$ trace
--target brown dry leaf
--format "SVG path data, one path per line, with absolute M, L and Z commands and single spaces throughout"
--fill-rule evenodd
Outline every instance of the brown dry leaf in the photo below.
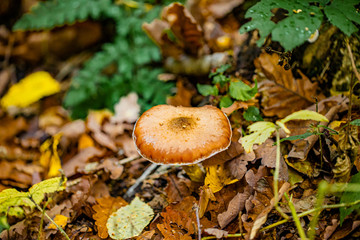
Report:
M 343 222 L 342 226 L 337 229 L 336 229 L 335 233 L 333 233 L 329 239 L 330 240 L 346 239 L 346 238 L 352 231 L 360 226 L 360 221 L 355 221 L 352 219 L 347 219 Z
M 262 165 L 263 165 L 269 168 L 275 168 L 276 156 L 276 149 L 277 147 L 272 139 L 267 139 L 264 143 L 257 147 L 254 151 L 257 158 L 261 158 L 262 160 L 261 161 Z M 280 160 L 279 179 L 282 180 L 287 181 L 288 179 L 288 168 L 286 164 L 282 155 L 280 156 Z
M 155 234 L 155 230 L 150 230 L 152 231 L 146 231 L 141 234 L 141 235 L 136 238 L 136 240 L 148 240 L 152 239 L 153 235 Z
M 123 150 L 126 157 L 138 157 L 139 155 L 135 144 L 132 138 L 132 137 L 127 134 L 124 134 L 122 135 L 116 139 L 116 143 L 121 146 L 122 150 Z
M 116 197 L 116 198 L 110 196 L 108 197 L 100 198 L 96 199 L 97 204 L 93 206 L 92 207 L 95 212 L 93 215 L 93 218 L 98 229 L 98 236 L 102 238 L 107 238 L 108 236 L 108 231 L 106 225 L 108 219 L 110 215 L 121 207 L 128 205 L 128 204 L 125 200 L 120 197 Z
M 245 174 L 246 174 L 247 170 L 248 161 L 241 159 L 241 157 L 236 157 L 236 158 L 225 163 L 225 167 L 230 170 L 231 175 L 235 178 L 239 180 L 241 180 Z
M 217 218 L 220 226 L 221 228 L 222 229 L 227 226 L 230 222 L 238 216 L 240 212 L 244 209 L 245 205 L 245 201 L 250 197 L 251 193 L 252 192 L 250 187 L 248 186 L 244 189 L 244 193 L 238 193 L 229 203 L 226 211 L 222 213 L 219 214 Z
M 124 167 L 123 165 L 119 165 L 118 163 L 118 159 L 114 158 L 108 158 L 104 160 L 103 161 L 103 162 L 97 166 L 97 169 L 104 169 L 105 172 L 110 172 L 110 178 L 114 180 L 118 179 L 121 175 L 123 173 Z
M 208 186 L 204 185 L 205 186 L 200 187 L 200 191 L 199 206 L 199 216 L 201 219 L 204 215 L 206 211 L 208 204 L 210 200 L 212 201 L 216 201 L 216 199 L 212 191 L 211 190 Z
M 284 68 L 278 65 L 279 57 L 277 54 L 270 55 L 266 53 L 262 53 L 254 62 L 255 65 L 258 71 L 265 75 L 265 80 L 259 82 L 259 91 L 262 95 L 262 111 L 265 116 L 277 116 L 282 119 L 293 112 L 303 109 L 311 105 L 315 102 L 314 98 L 316 97 L 320 100 L 324 98 L 323 95 L 319 95 L 315 92 L 318 90 L 318 83 L 313 83 L 303 74 L 299 71 L 298 73 L 301 75 L 301 79 L 296 79 L 290 70 L 284 70 Z
M 191 6 L 198 8 L 195 10 L 201 11 L 203 16 L 209 16 L 213 17 L 217 19 L 225 17 L 228 14 L 236 7 L 243 3 L 245 1 L 241 0 L 191 0 L 187 1 L 187 6 L 190 6 L 191 12 L 193 12 L 193 10 Z
M 97 148 L 93 147 L 88 147 L 90 148 L 85 148 L 72 158 L 63 165 L 63 169 L 66 176 L 69 177 L 73 175 L 79 170 L 84 168 L 88 160 L 95 157 L 100 157 L 104 155 L 105 154 L 105 150 L 103 149 L 101 150 Z
M 160 49 L 162 54 L 164 57 L 169 56 L 176 58 L 177 58 L 183 53 L 183 49 L 178 45 L 170 40 L 168 34 L 167 36 L 167 31 L 169 31 L 170 27 L 169 23 L 158 19 L 154 19 L 151 23 L 144 23 L 142 27 L 144 30 L 153 41 L 158 45 Z
M 197 56 L 204 45 L 203 34 L 201 28 L 191 14 L 182 4 L 178 3 L 173 3 L 163 9 L 162 15 L 162 19 L 168 22 L 171 30 L 178 40 L 181 45 L 185 50 L 187 52 L 192 55 Z
M 79 138 L 81 134 L 85 133 L 85 124 L 83 120 L 75 120 L 64 125 L 64 126 L 58 131 L 62 133 L 64 137 L 71 139 L 77 139 Z
M 9 117 L 8 117 L 6 118 L 1 119 L 0 134 L 0 142 L 3 142 L 9 139 L 11 139 L 20 132 L 22 131 L 26 131 L 28 128 L 29 127 L 25 119 L 26 118 L 20 117 L 14 119 Z
M 229 148 L 209 158 L 202 162 L 202 165 L 205 167 L 222 164 L 227 161 L 232 159 L 238 156 L 244 152 L 244 148 L 242 146 L 238 141 L 233 139 Z
M 179 178 L 175 175 L 173 174 L 169 174 L 167 178 L 168 185 L 166 186 L 165 191 L 167 194 L 167 198 L 169 203 L 182 201 L 185 197 L 189 196 L 191 193 L 190 186 L 191 188 L 191 182 L 189 179 L 185 178 Z
M 222 111 L 227 115 L 229 115 L 235 111 L 239 109 L 247 109 L 249 106 L 249 104 L 241 101 L 235 101 L 232 105 L 226 108 L 221 108 Z
M 177 91 L 175 96 L 169 97 L 166 99 L 167 104 L 175 106 L 179 106 L 190 107 L 191 105 L 191 99 L 194 95 L 196 92 L 196 90 L 192 87 L 191 89 L 187 88 L 188 84 L 185 86 L 186 83 L 183 81 L 182 80 L 178 80 L 176 84 L 176 87 Z
M 26 164 L 25 161 L 18 160 L 10 162 L 5 160 L 1 160 L 0 163 L 0 179 L 4 184 L 3 180 L 13 181 L 17 183 L 16 185 L 12 184 L 12 186 L 17 186 L 21 188 L 28 188 L 32 183 L 32 175 L 37 172 L 44 170 L 39 166 L 31 164 Z
M 207 232 L 206 233 L 214 236 L 218 239 L 222 238 L 227 237 L 228 233 L 227 231 L 222 230 L 214 228 L 208 228 L 203 230 L 205 231 L 203 232 Z
M 255 169 L 251 169 L 245 174 L 245 178 L 248 184 L 253 188 L 254 188 L 259 180 L 264 177 L 269 176 L 270 172 L 268 168 L 264 166 L 260 166 L 257 170 Z

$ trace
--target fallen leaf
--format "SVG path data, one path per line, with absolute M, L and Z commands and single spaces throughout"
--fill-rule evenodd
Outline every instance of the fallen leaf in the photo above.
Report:
M 213 193 L 209 187 L 210 186 L 205 185 L 201 187 L 200 188 L 199 208 L 199 216 L 201 219 L 204 215 L 206 211 L 208 204 L 210 200 L 212 201 L 216 201 L 216 199 Z
M 68 217 L 64 216 L 60 214 L 58 216 L 57 214 L 53 220 L 54 222 L 62 228 L 64 228 L 67 224 Z M 57 229 L 57 227 L 52 223 L 50 223 L 48 227 L 50 229 Z
M 7 93 L 1 100 L 1 105 L 6 108 L 13 106 L 20 107 L 26 107 L 35 102 L 41 99 L 42 97 L 51 95 L 56 93 L 60 91 L 60 84 L 54 79 L 53 79 L 49 73 L 42 71 L 32 73 L 10 88 Z
M 279 57 L 277 54 L 272 54 L 262 53 L 254 62 L 257 70 L 265 75 L 265 80 L 260 81 L 261 77 L 259 77 L 259 91 L 262 95 L 262 111 L 265 116 L 276 116 L 280 118 L 284 118 L 293 112 L 304 109 L 315 102 L 314 98 L 316 97 L 320 100 L 324 99 L 323 95 L 317 95 L 318 83 L 312 83 L 305 75 L 298 71 L 302 79 L 296 79 L 290 71 L 285 70 L 282 66 L 278 65 Z M 291 105 L 291 108 L 287 107 Z
M 6 118 L 1 119 L 0 134 L 0 142 L 3 142 L 12 138 L 16 135 L 22 131 L 26 131 L 28 128 L 29 127 L 25 119 L 26 118 L 21 117 L 13 118 L 8 117 Z
M 84 133 L 80 136 L 80 137 L 78 141 L 78 148 L 79 152 L 83 149 L 90 147 L 94 147 L 95 146 L 94 142 L 90 136 L 88 134 Z
M 175 175 L 171 174 L 169 174 L 167 178 L 168 183 L 165 189 L 165 191 L 167 194 L 167 199 L 169 203 L 182 201 L 183 199 L 191 194 L 190 185 L 191 187 L 191 182 L 189 179 L 185 178 L 179 178 Z
M 108 230 L 106 226 L 107 221 L 110 215 L 121 207 L 125 206 L 128 204 L 125 200 L 120 197 L 116 197 L 116 198 L 110 196 L 96 199 L 97 204 L 93 206 L 92 207 L 95 212 L 93 215 L 93 218 L 98 229 L 98 236 L 101 238 L 107 238 L 108 236 Z
M 52 177 L 57 176 L 61 173 L 59 171 L 61 168 L 61 160 L 60 160 L 58 147 L 63 133 L 59 133 L 55 135 L 52 138 L 47 140 L 41 145 L 40 150 L 41 154 L 39 162 L 48 171 L 46 176 L 48 177 Z
M 183 81 L 182 80 L 178 80 L 176 84 L 176 88 L 177 90 L 175 96 L 169 97 L 168 97 L 166 101 L 168 105 L 179 106 L 190 107 L 191 105 L 191 100 L 194 95 L 196 92 L 196 91 L 192 86 L 191 88 L 187 87 L 189 84 L 185 85 L 187 84 Z
M 108 229 L 109 236 L 114 239 L 120 239 L 131 238 L 139 235 L 143 230 L 150 222 L 153 217 L 154 213 L 150 206 L 143 202 L 136 196 L 135 198 L 129 205 L 122 207 L 118 210 L 110 215 L 106 225 Z
M 232 105 L 226 108 L 221 108 L 221 109 L 226 115 L 230 115 L 230 114 L 239 109 L 247 109 L 249 106 L 249 104 L 245 102 L 241 101 L 235 101 Z
M 239 141 L 243 146 L 246 152 L 249 153 L 254 150 L 253 149 L 253 145 L 256 144 L 261 144 L 265 142 L 276 130 L 276 126 L 274 123 L 270 122 L 263 121 L 259 121 L 252 124 L 248 127 L 249 134 L 241 138 L 240 139 Z
M 215 166 L 210 166 L 205 168 L 206 170 L 206 175 L 205 179 L 204 184 L 209 186 L 213 193 L 215 193 L 221 190 L 224 186 L 229 185 L 238 181 L 238 179 L 232 179 L 230 174 L 226 169 L 225 171 L 224 165 L 213 165 Z
M 215 236 L 217 239 L 224 238 L 226 238 L 228 234 L 228 232 L 226 231 L 214 228 L 206 228 L 208 229 L 204 229 L 204 230 L 207 234 Z
M 114 111 L 115 111 L 114 115 L 110 118 L 110 122 L 113 123 L 121 123 L 125 122 L 132 123 L 136 121 L 140 114 L 140 106 L 137 101 L 138 101 L 138 97 L 136 93 L 129 93 L 126 97 L 121 97 L 119 101 L 114 107 Z

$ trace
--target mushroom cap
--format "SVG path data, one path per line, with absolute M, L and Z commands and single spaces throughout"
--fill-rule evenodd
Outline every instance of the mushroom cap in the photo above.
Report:
M 133 136 L 134 141 L 141 156 L 157 164 L 193 164 L 204 160 L 228 148 L 231 142 L 232 131 L 230 123 L 226 115 L 219 109 L 213 106 L 193 107 L 177 107 L 169 105 L 158 105 L 144 112 L 137 121 L 134 127 Z

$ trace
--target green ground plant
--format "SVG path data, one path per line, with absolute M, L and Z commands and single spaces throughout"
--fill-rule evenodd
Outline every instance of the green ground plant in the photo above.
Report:
M 252 20 L 240 27 L 241 34 L 258 28 L 260 39 L 256 42 L 260 46 L 264 43 L 266 38 L 271 35 L 272 40 L 280 43 L 287 52 L 302 44 L 308 40 L 320 27 L 322 23 L 328 21 L 333 25 L 337 27 L 344 33 L 349 36 L 358 31 L 358 27 L 353 23 L 360 24 L 360 15 L 355 6 L 360 3 L 359 0 L 307 0 L 262 0 L 247 10 L 245 17 Z M 277 16 L 277 22 L 273 21 L 275 9 L 280 13 L 279 9 L 284 12 L 281 17 Z
M 155 66 L 161 59 L 160 51 L 154 43 L 146 36 L 141 27 L 142 23 L 149 22 L 158 16 L 162 5 L 155 5 L 155 1 L 137 1 L 125 0 L 121 1 L 103 0 L 50 0 L 45 2 L 41 2 L 32 8 L 30 13 L 25 14 L 14 26 L 13 30 L 39 30 L 50 29 L 67 24 L 71 24 L 77 21 L 83 21 L 87 19 L 100 20 L 112 20 L 115 25 L 115 35 L 112 43 L 105 43 L 100 50 L 88 61 L 84 65 L 72 82 L 71 86 L 64 99 L 64 106 L 70 110 L 73 118 L 82 118 L 86 117 L 88 110 L 105 108 L 112 109 L 115 103 L 119 101 L 119 98 L 135 91 L 139 96 L 139 102 L 143 111 L 155 105 L 165 103 L 166 97 L 174 86 L 172 83 L 164 83 L 157 79 L 158 74 L 162 72 L 161 68 Z M 115 66 L 117 70 L 110 74 L 105 74 L 103 70 L 111 65 Z M 164 5 L 172 1 L 163 1 Z

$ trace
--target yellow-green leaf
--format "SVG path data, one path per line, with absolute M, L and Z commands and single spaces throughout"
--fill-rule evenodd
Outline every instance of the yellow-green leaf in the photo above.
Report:
M 308 120 L 321 121 L 328 122 L 328 119 L 323 115 L 313 111 L 307 110 L 300 110 L 289 115 L 283 119 L 280 120 L 276 122 L 280 127 L 284 129 L 286 133 L 290 133 L 290 131 L 285 125 L 286 122 L 293 120 Z
M 28 206 L 33 209 L 34 205 L 28 197 L 28 193 L 26 192 L 20 192 L 15 189 L 6 189 L 0 192 L 0 214 L 2 214 L 7 213 L 7 214 L 12 216 L 21 217 L 24 213 L 23 209 L 18 206 Z
M 213 193 L 215 193 L 221 190 L 224 186 L 229 185 L 238 181 L 238 179 L 234 179 L 229 176 L 225 170 L 223 165 L 212 165 L 214 166 L 207 167 L 206 169 L 206 173 L 205 182 L 204 180 L 205 185 L 209 187 Z
M 38 204 L 44 199 L 44 194 L 47 193 L 51 193 L 65 189 L 65 187 L 66 179 L 65 179 L 61 177 L 57 177 L 49 179 L 48 179 L 34 185 L 29 189 L 29 193 L 34 201 Z
M 239 142 L 243 145 L 244 148 L 247 153 L 251 152 L 254 144 L 261 144 L 265 142 L 272 134 L 276 129 L 276 125 L 273 123 L 264 121 L 260 121 L 253 124 L 248 127 L 249 131 L 250 134 L 244 137 L 240 138 Z
M 129 205 L 122 207 L 112 214 L 109 218 L 106 225 L 108 229 L 109 236 L 113 239 L 125 239 L 134 237 L 139 235 L 143 230 L 150 222 L 153 217 L 154 213 L 151 207 L 145 203 L 141 201 L 137 196 Z
M 43 97 L 51 95 L 56 93 L 60 91 L 60 84 L 54 79 L 52 77 L 48 72 L 43 71 L 39 71 L 31 74 L 26 77 L 16 84 L 11 87 L 7 93 L 1 100 L 1 105 L 6 108 L 13 106 L 18 107 L 26 107 L 35 102 L 36 102 Z

